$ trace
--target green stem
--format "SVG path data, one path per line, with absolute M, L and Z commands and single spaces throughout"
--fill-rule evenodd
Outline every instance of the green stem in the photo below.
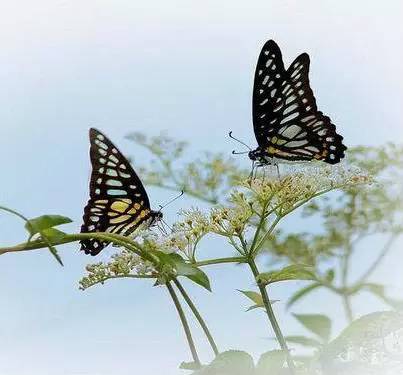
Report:
M 85 233 L 67 234 L 57 241 L 48 241 L 48 243 L 42 240 L 36 240 L 22 243 L 14 246 L 8 247 L 0 248 L 0 255 L 10 252 L 20 252 L 44 248 L 50 245 L 55 246 L 78 241 L 93 238 L 113 243 L 117 245 L 122 246 L 132 251 L 143 258 L 152 262 L 156 261 L 155 257 L 147 252 L 143 251 L 141 247 L 136 242 L 129 238 L 124 236 L 103 232 L 95 232 L 93 233 Z
M 14 210 L 3 206 L 0 206 L 0 210 L 2 210 L 10 213 L 20 218 L 26 222 L 29 221 L 25 216 Z
M 199 323 L 207 338 L 213 351 L 216 356 L 220 353 L 217 346 L 206 323 L 205 322 L 202 317 L 198 310 L 185 290 L 181 284 L 177 279 L 172 280 L 182 295 L 184 299 L 193 313 L 195 317 Z
M 354 318 L 351 304 L 350 295 L 345 291 L 348 290 L 348 280 L 349 262 L 352 251 L 351 247 L 348 245 L 343 255 L 341 260 L 342 280 L 341 294 L 345 311 L 346 317 L 350 324 Z
M 380 263 L 387 254 L 389 251 L 392 245 L 398 236 L 396 234 L 392 234 L 377 257 L 372 264 L 367 270 L 360 278 L 357 284 L 360 284 L 366 281 L 376 269 L 379 265 Z
M 252 243 L 249 249 L 249 254 L 254 254 L 255 252 L 255 247 L 257 243 L 259 236 L 260 232 L 264 225 L 266 219 L 265 212 L 268 205 L 268 203 L 263 204 L 262 213 L 260 216 L 260 220 L 253 238 Z
M 352 322 L 354 318 L 349 295 L 345 294 L 342 294 L 343 305 L 348 322 L 350 323 Z
M 288 366 L 289 370 L 290 370 L 290 374 L 295 375 L 296 371 L 295 370 L 295 365 L 292 358 L 290 353 L 285 339 L 281 331 L 280 327 L 278 323 L 271 305 L 270 301 L 266 287 L 258 283 L 258 285 L 262 298 L 265 308 L 267 314 L 271 324 L 281 348 L 285 353 Z M 255 278 L 259 275 L 259 271 L 255 262 L 254 259 L 250 259 L 248 263 Z
M 197 267 L 204 266 L 219 264 L 228 263 L 247 263 L 247 259 L 245 257 L 241 256 L 242 257 L 228 257 L 212 259 L 201 261 L 199 261 L 192 264 Z
M 256 255 L 259 251 L 261 247 L 267 239 L 272 233 L 275 228 L 281 219 L 280 215 L 279 217 L 278 215 L 275 220 L 273 222 L 270 227 L 267 231 L 262 237 L 259 242 L 255 245 L 255 248 L 253 248 L 253 254 Z
M 180 304 L 179 300 L 170 282 L 166 282 L 166 286 L 173 301 L 177 310 L 180 319 L 185 333 L 192 356 L 194 363 L 198 365 L 198 366 L 202 366 L 201 365 L 196 349 L 188 323 L 185 315 L 181 305 Z

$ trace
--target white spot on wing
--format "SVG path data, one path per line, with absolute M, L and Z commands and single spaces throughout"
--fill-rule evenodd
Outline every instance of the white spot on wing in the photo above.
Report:
M 293 139 L 300 131 L 301 133 L 301 128 L 297 125 L 293 125 L 289 126 L 284 126 L 284 127 L 280 129 L 279 133 L 284 137 L 289 139 Z

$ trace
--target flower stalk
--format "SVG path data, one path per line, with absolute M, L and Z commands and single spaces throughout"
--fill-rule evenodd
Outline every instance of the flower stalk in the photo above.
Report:
M 193 360 L 196 366 L 200 367 L 201 364 L 189 326 L 185 314 L 177 296 L 170 282 L 167 282 L 166 285 L 168 291 L 173 301 L 177 311 L 184 330 L 185 334 Z
M 202 329 L 205 334 L 208 341 L 216 357 L 219 353 L 219 352 L 218 348 L 210 331 L 207 325 L 198 310 L 193 302 L 181 284 L 178 279 L 174 278 L 173 282 L 176 286 L 182 295 L 184 299 L 193 313 L 195 317 L 199 323 Z
M 276 318 L 273 310 L 270 301 L 266 287 L 258 282 L 258 286 L 268 318 L 281 348 L 284 352 L 286 357 L 287 364 L 290 371 L 290 374 L 295 375 L 296 373 L 295 365 L 287 345 L 286 341 Z M 253 274 L 256 280 L 259 273 L 256 263 L 254 259 L 250 259 L 248 263 Z

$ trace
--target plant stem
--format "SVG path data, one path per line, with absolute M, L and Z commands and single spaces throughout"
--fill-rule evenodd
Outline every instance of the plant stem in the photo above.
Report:
M 198 365 L 198 366 L 202 366 L 201 365 L 196 349 L 188 323 L 185 315 L 181 305 L 180 304 L 179 300 L 172 286 L 169 282 L 168 283 L 167 281 L 166 286 L 173 301 L 177 310 L 180 319 L 187 339 L 194 363 Z
M 354 318 L 352 310 L 351 303 L 349 295 L 345 294 L 342 294 L 342 297 L 345 313 L 349 323 L 351 323 L 352 322 Z
M 398 237 L 397 234 L 392 234 L 377 257 L 372 264 L 363 275 L 362 275 L 357 283 L 359 284 L 365 282 L 369 277 L 376 269 L 385 256 L 386 256 L 397 237 Z
M 341 291 L 341 296 L 343 300 L 343 303 L 347 320 L 350 324 L 354 318 L 350 299 L 350 295 L 346 291 L 348 288 L 348 278 L 349 264 L 350 258 L 352 254 L 352 248 L 350 243 L 348 243 L 345 249 L 345 251 L 341 259 L 342 283 Z
M 228 263 L 247 263 L 247 259 L 244 257 L 226 257 L 224 258 L 219 258 L 200 261 L 193 263 L 193 265 L 197 267 L 210 265 Z
M 134 241 L 131 238 L 120 235 L 104 232 L 96 232 L 92 233 L 84 233 L 66 234 L 61 238 L 56 241 L 52 241 L 36 240 L 22 243 L 14 246 L 8 247 L 0 248 L 0 255 L 10 252 L 19 252 L 32 250 L 46 248 L 51 244 L 53 246 L 74 242 L 82 240 L 95 238 L 101 240 L 113 243 L 126 248 L 132 251 L 143 258 L 152 262 L 158 261 L 155 256 L 145 251 Z
M 10 213 L 17 216 L 23 220 L 27 222 L 28 220 L 29 219 L 25 217 L 25 216 L 14 210 L 3 206 L 0 206 L 0 210 L 2 210 Z
M 265 308 L 267 314 L 271 324 L 281 348 L 284 352 L 286 356 L 288 367 L 290 371 L 290 374 L 295 375 L 295 365 L 291 356 L 285 339 L 281 331 L 280 327 L 278 323 L 271 305 L 269 297 L 267 292 L 266 287 L 258 283 L 258 285 L 262 298 Z M 251 258 L 248 263 L 255 278 L 259 275 L 259 271 L 255 262 L 253 258 Z
M 216 356 L 220 353 L 217 346 L 206 323 L 205 322 L 202 317 L 198 310 L 185 290 L 181 284 L 177 279 L 174 279 L 173 282 L 176 286 L 182 295 L 184 299 L 193 313 L 195 317 L 198 321 L 208 340 L 213 351 Z

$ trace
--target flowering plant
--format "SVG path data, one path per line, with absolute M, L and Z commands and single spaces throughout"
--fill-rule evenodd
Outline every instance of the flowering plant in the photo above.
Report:
M 183 363 L 181 367 L 199 374 L 263 374 L 270 370 L 272 374 L 317 374 L 324 361 L 333 369 L 347 347 L 345 337 L 354 337 L 352 333 L 344 333 L 334 340 L 330 340 L 330 319 L 317 314 L 293 314 L 315 337 L 285 335 L 278 322 L 269 294 L 276 283 L 291 280 L 303 280 L 311 283 L 294 293 L 287 302 L 288 308 L 317 288 L 323 287 L 341 296 L 345 304 L 348 319 L 353 320 L 350 302 L 352 296 L 363 290 L 369 290 L 397 308 L 399 301 L 386 297 L 383 286 L 366 280 L 387 251 L 383 251 L 363 277 L 352 284 L 348 283 L 348 272 L 355 239 L 376 232 L 393 234 L 393 241 L 403 230 L 398 221 L 401 202 L 396 184 L 384 188 L 379 181 L 393 167 L 395 174 L 402 171 L 403 150 L 391 144 L 386 150 L 363 148 L 352 151 L 349 163 L 330 167 L 318 163 L 282 167 L 280 178 L 270 166 L 260 171 L 256 176 L 248 176 L 248 172 L 237 167 L 235 161 L 219 155 L 207 154 L 193 162 L 185 163 L 180 161 L 186 143 L 174 141 L 165 136 L 150 139 L 137 133 L 129 137 L 153 153 L 155 160 L 150 166 L 142 168 L 146 183 L 172 190 L 184 190 L 189 196 L 209 204 L 208 208 L 202 209 L 195 207 L 181 210 L 169 233 L 141 229 L 129 237 L 103 232 L 66 234 L 55 227 L 70 220 L 62 216 L 43 216 L 30 220 L 13 210 L 3 208 L 23 219 L 30 234 L 28 241 L 16 246 L 0 248 L 0 254 L 48 248 L 60 263 L 61 260 L 55 246 L 88 238 L 94 238 L 115 244 L 117 250 L 110 260 L 88 265 L 79 286 L 82 290 L 120 278 L 151 279 L 154 285 L 166 287 L 177 310 L 192 356 L 192 361 Z M 210 264 L 242 264 L 252 275 L 257 289 L 241 291 L 253 304 L 248 310 L 258 309 L 265 312 L 271 330 L 275 335 L 280 348 L 263 354 L 256 366 L 248 353 L 236 351 L 220 352 L 214 338 L 196 305 L 181 283 L 183 277 L 211 291 L 209 278 L 205 270 Z M 215 357 L 211 365 L 202 365 L 178 292 L 196 319 L 207 338 Z M 321 215 L 324 229 L 321 233 L 307 232 L 298 233 L 285 231 L 282 225 L 287 217 L 301 214 L 307 217 Z M 225 239 L 235 255 L 228 257 L 205 258 L 203 251 L 204 238 L 213 236 Z M 373 326 L 386 319 L 394 322 L 389 331 L 394 335 L 399 335 L 400 313 L 389 312 L 393 315 L 373 315 L 370 321 Z M 289 350 L 289 343 L 314 347 L 315 351 L 308 357 L 302 358 Z M 327 267 L 333 260 L 341 259 L 340 269 Z M 262 264 L 269 259 L 269 269 L 261 272 Z M 341 273 L 341 285 L 336 285 L 336 276 Z M 358 340 L 353 340 L 356 346 L 350 353 L 357 352 Z

